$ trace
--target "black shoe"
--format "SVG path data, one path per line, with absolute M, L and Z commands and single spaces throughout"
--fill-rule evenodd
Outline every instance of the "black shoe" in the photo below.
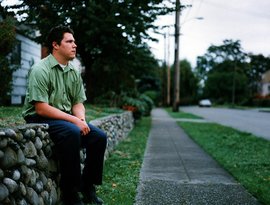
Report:
M 86 203 L 93 204 L 102 205 L 104 202 L 101 198 L 97 197 L 96 193 L 96 189 L 94 185 L 93 185 L 88 188 L 83 189 L 82 192 L 83 198 L 83 202 Z
M 62 194 L 62 198 L 61 205 L 84 205 L 84 204 L 80 198 L 77 192 L 73 193 L 75 192 L 70 192 L 68 193 L 64 193 Z

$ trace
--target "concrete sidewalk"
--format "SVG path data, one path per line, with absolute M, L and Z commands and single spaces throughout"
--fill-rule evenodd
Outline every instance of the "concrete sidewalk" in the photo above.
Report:
M 228 205 L 258 204 L 260 203 L 239 184 L 205 152 L 195 143 L 191 140 L 170 116 L 162 109 L 154 109 L 152 112 L 152 127 L 150 132 L 140 176 L 140 182 L 137 190 L 136 205 L 180 205 L 184 204 L 199 205 L 207 204 Z

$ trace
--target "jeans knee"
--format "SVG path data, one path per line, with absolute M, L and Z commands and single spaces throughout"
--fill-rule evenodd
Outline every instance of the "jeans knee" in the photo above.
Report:
M 60 135 L 62 135 L 62 139 L 64 143 L 69 144 L 74 147 L 75 147 L 79 148 L 80 146 L 80 140 L 81 142 L 80 135 L 80 130 L 76 127 L 66 127 L 65 131 Z
M 104 132 L 102 132 L 101 137 L 102 141 L 107 142 L 107 134 Z

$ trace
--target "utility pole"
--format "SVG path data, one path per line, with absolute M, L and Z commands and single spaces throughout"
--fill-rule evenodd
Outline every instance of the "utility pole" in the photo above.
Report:
M 164 40 L 164 59 L 163 66 L 166 70 L 167 63 L 166 62 L 167 58 L 166 53 L 167 52 L 166 49 L 166 40 L 167 36 L 165 31 L 163 34 Z M 167 104 L 167 94 L 168 96 L 167 91 L 167 82 L 166 85 L 164 83 L 163 91 L 163 100 L 164 104 Z M 164 82 L 166 81 L 166 75 L 164 72 Z
M 170 37 L 169 27 L 171 26 L 163 26 L 168 28 L 168 30 L 167 34 L 165 30 L 164 37 L 164 66 L 166 70 L 167 75 L 166 76 L 166 105 L 169 106 L 170 106 L 171 101 L 170 92 L 171 83 L 170 70 L 170 62 L 169 64 L 170 58 L 170 48 L 169 41 L 170 43 L 169 35 Z
M 170 106 L 171 102 L 171 75 L 170 62 L 169 64 L 170 60 L 170 38 L 169 40 L 170 33 L 169 26 L 168 28 L 168 45 L 167 52 L 168 50 L 167 57 L 167 106 Z
M 236 60 L 234 60 L 234 66 L 233 75 L 233 79 L 232 94 L 232 105 L 234 108 L 235 100 L 235 88 L 236 84 L 235 86 L 236 81 L 235 83 L 236 78 L 235 80 L 236 76 Z
M 176 6 L 175 25 L 175 50 L 174 69 L 174 95 L 172 111 L 174 112 L 178 112 L 178 108 L 180 100 L 180 73 L 179 54 L 179 46 L 180 28 L 180 0 L 176 0 Z

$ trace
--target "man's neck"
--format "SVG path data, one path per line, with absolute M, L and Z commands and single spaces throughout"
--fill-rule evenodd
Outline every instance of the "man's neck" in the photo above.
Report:
M 59 64 L 63 65 L 67 65 L 69 61 L 65 59 L 61 56 L 56 53 L 53 52 L 52 54 L 55 58 Z

